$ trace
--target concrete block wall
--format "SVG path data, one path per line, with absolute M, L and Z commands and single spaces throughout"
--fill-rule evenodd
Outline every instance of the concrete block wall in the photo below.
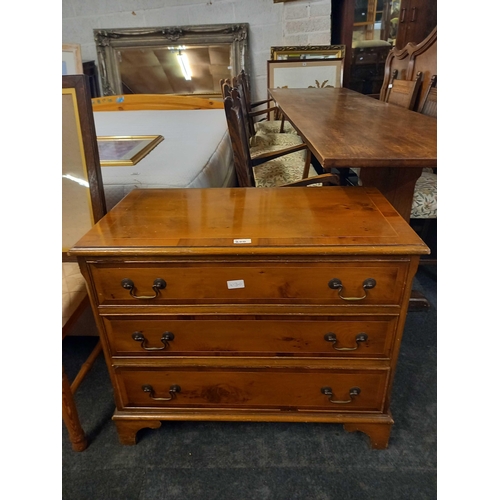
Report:
M 250 24 L 249 41 L 249 65 L 248 72 L 251 76 L 253 99 L 264 99 L 267 95 L 267 61 L 270 56 L 270 47 L 284 45 L 330 45 L 330 22 L 331 0 L 300 0 L 276 3 L 271 0 L 62 0 L 62 43 L 77 43 L 81 45 L 83 60 L 97 60 L 93 29 L 191 25 L 233 23 L 246 22 Z

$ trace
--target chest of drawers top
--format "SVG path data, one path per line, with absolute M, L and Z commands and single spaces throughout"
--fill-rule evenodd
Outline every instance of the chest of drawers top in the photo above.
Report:
M 119 256 L 123 257 L 148 256 L 233 256 L 328 255 L 335 256 L 348 255 L 420 255 L 429 253 L 429 249 L 384 197 L 374 188 L 349 187 L 293 188 L 221 188 L 199 189 L 138 189 L 131 192 L 85 235 L 70 251 L 71 255 L 90 257 Z

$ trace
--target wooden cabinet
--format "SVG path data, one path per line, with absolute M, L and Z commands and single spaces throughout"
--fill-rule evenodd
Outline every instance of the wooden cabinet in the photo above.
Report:
M 115 394 L 116 410 L 113 417 L 122 444 L 135 444 L 137 431 L 145 427 L 158 428 L 166 420 L 289 421 L 342 423 L 348 432 L 358 430 L 369 435 L 373 448 L 387 448 L 391 426 L 390 397 L 412 284 L 421 254 L 429 253 L 427 247 L 376 189 L 344 187 L 301 188 L 167 189 L 132 191 L 70 251 L 78 260 L 87 284 Z
M 353 32 L 362 28 L 364 32 L 365 40 L 373 43 L 379 38 L 384 41 L 389 40 L 398 49 L 402 49 L 409 42 L 419 43 L 425 39 L 437 25 L 437 0 L 367 0 L 332 0 L 332 9 L 331 44 L 342 44 L 346 46 L 343 83 L 345 87 L 367 94 L 377 94 L 380 89 L 380 83 L 383 78 L 383 64 L 377 64 L 374 60 L 369 64 L 364 60 L 360 61 L 360 51 L 353 39 Z M 363 47 L 363 52 L 369 51 L 387 55 L 390 47 Z
M 437 25 L 437 0 L 401 0 L 400 12 L 396 38 L 396 48 L 401 49 L 409 42 L 420 43 L 426 38 Z
M 360 47 L 352 48 L 351 66 L 349 88 L 366 95 L 378 95 L 381 89 L 384 77 L 384 72 L 385 62 L 391 48 L 390 46 L 381 46 L 379 47 Z

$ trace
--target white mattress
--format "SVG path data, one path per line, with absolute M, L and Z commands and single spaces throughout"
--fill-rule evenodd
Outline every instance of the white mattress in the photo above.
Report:
M 133 167 L 116 167 L 106 166 L 101 169 L 108 211 L 134 188 L 195 188 L 230 187 L 236 184 L 233 155 L 224 109 L 213 110 L 149 111 L 141 111 L 93 112 L 97 136 L 162 135 L 165 139 Z

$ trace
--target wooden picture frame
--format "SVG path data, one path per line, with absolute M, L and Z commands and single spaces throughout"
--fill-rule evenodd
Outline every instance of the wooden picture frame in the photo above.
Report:
M 343 59 L 329 59 L 325 60 L 300 60 L 296 61 L 278 60 L 269 60 L 267 63 L 268 80 L 267 85 L 269 89 L 278 88 L 309 88 L 342 87 L 343 77 Z
M 82 236 L 106 213 L 105 198 L 102 180 L 96 134 L 87 75 L 67 75 L 62 77 L 62 211 L 63 221 L 62 244 L 63 260 L 75 260 L 70 258 L 65 254 L 77 240 Z
M 271 60 L 300 60 L 304 59 L 311 60 L 340 59 L 345 59 L 345 45 L 323 45 L 321 46 L 272 46 L 270 56 Z
M 83 66 L 81 54 L 81 46 L 78 44 L 62 44 L 62 75 L 70 75 L 83 74 Z
M 142 135 L 140 136 L 98 136 L 97 139 L 101 166 L 134 166 L 160 143 L 165 139 L 160 135 Z

